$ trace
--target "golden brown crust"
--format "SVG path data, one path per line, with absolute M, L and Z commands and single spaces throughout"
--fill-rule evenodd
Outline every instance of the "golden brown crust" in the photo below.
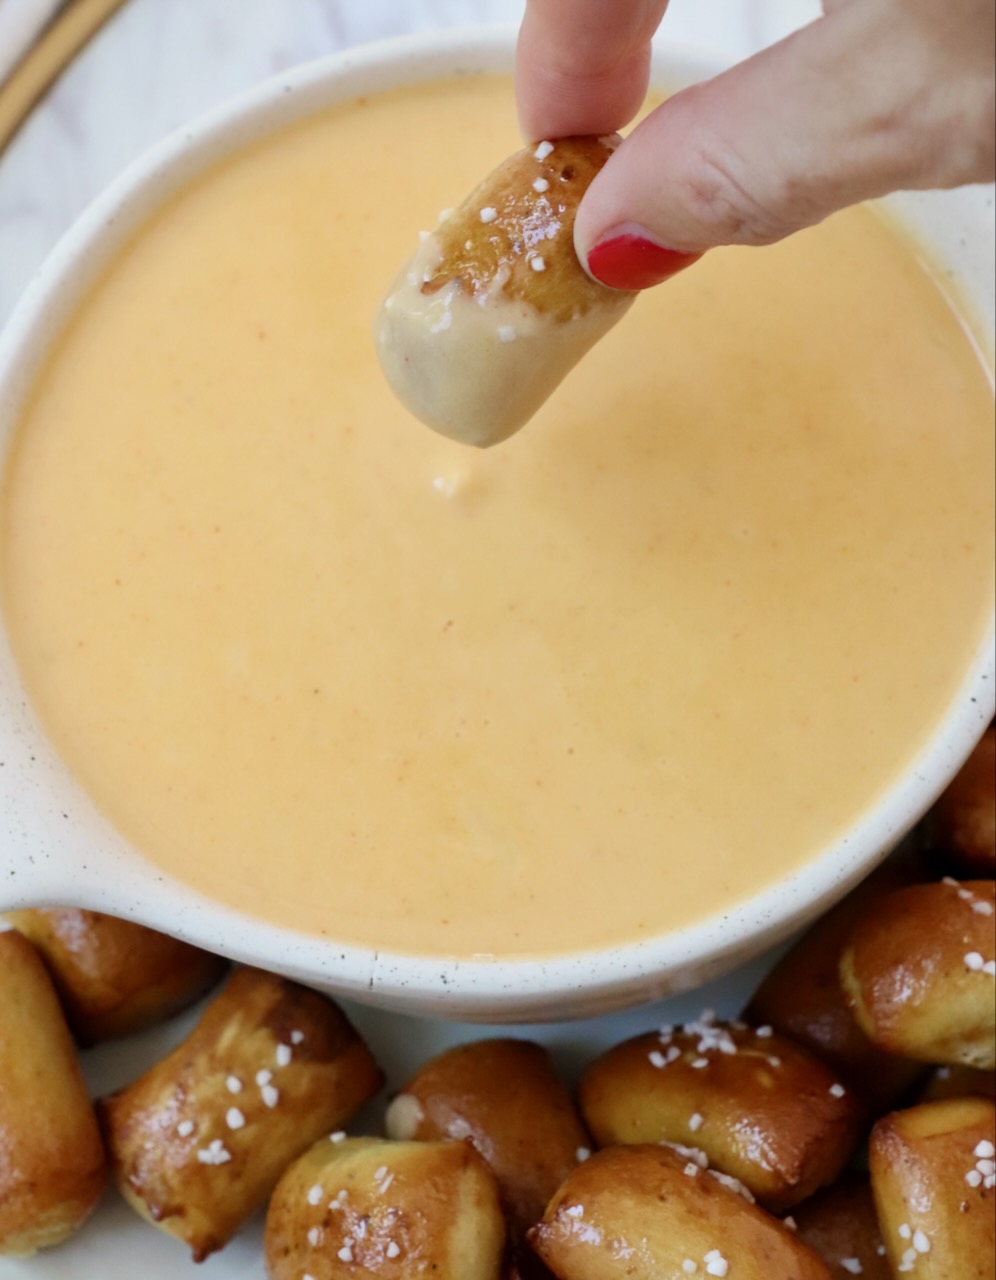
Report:
M 841 1085 L 835 1073 L 790 1041 L 776 1034 L 763 1035 L 742 1026 L 708 1023 L 639 1036 L 612 1049 L 588 1069 L 579 1088 L 583 1116 L 598 1146 L 667 1141 L 701 1149 L 714 1167 L 742 1182 L 759 1201 L 774 1211 L 785 1211 L 837 1178 L 860 1138 L 864 1110 L 855 1093 Z
M 485 295 L 496 288 L 508 300 L 529 302 L 537 311 L 564 322 L 587 313 L 606 299 L 617 299 L 619 295 L 592 280 L 583 269 L 574 250 L 574 224 L 578 206 L 595 176 L 606 164 L 617 144 L 617 138 L 572 137 L 559 140 L 546 155 L 546 144 L 524 148 L 499 165 L 441 225 L 435 234 L 441 250 L 440 261 L 423 285 L 424 293 L 434 293 L 455 281 L 470 295 Z M 545 266 L 542 271 L 533 270 L 532 261 L 539 257 Z
M 922 1065 L 877 1049 L 860 1027 L 847 1000 L 840 981 L 840 957 L 849 934 L 859 918 L 875 910 L 875 904 L 893 890 L 918 882 L 925 870 L 916 859 L 908 857 L 888 861 L 809 930 L 785 955 L 758 988 L 742 1016 L 751 1024 L 768 1025 L 802 1045 L 837 1071 L 843 1080 L 856 1089 L 876 1115 L 900 1102 L 925 1072 Z
M 886 1117 L 874 1127 L 870 1147 L 871 1178 L 880 1223 L 894 1273 L 914 1275 L 915 1280 L 990 1280 L 996 1271 L 996 1177 L 992 1172 L 996 1155 L 996 1105 L 984 1099 L 960 1099 L 923 1105 Z
M 266 1259 L 270 1280 L 300 1280 L 305 1273 L 314 1280 L 340 1280 L 360 1274 L 402 1280 L 425 1274 L 437 1280 L 499 1280 L 505 1237 L 496 1178 L 470 1142 L 426 1143 L 393 1143 L 372 1139 L 349 1140 L 336 1144 L 322 1139 L 286 1172 L 272 1197 L 266 1224 Z
M 100 913 L 75 909 L 60 909 L 15 911 L 7 916 L 15 928 L 29 938 L 41 952 L 58 991 L 68 1021 L 79 1044 L 90 1045 L 128 1035 L 166 1019 L 194 1002 L 219 981 L 228 964 L 223 959 L 150 929 Z
M 781 1223 L 669 1149 L 647 1145 L 607 1149 L 577 1168 L 551 1202 L 541 1224 L 529 1235 L 532 1246 L 560 1280 L 683 1280 L 688 1276 L 729 1275 L 731 1280 L 827 1280 L 831 1276 L 824 1263 Z M 696 1264 L 694 1274 L 686 1268 L 686 1262 Z
M 368 1051 L 343 1014 L 330 1000 L 298 985 L 254 969 L 240 969 L 208 1007 L 196 1028 L 177 1049 L 133 1084 L 101 1103 L 101 1112 L 118 1187 L 140 1215 L 187 1243 L 198 1261 L 224 1246 L 246 1219 L 262 1205 L 287 1165 L 319 1137 L 343 1124 L 381 1087 L 382 1077 Z
M 105 1158 L 99 1132 L 72 1040 L 43 961 L 29 942 L 17 932 L 0 933 L 0 1255 L 22 1256 L 62 1243 L 82 1225 L 99 1200 L 106 1182 Z
M 556 1076 L 548 1054 L 540 1045 L 523 1041 L 498 1039 L 459 1046 L 428 1063 L 407 1085 L 388 1110 L 387 1131 L 394 1138 L 423 1140 L 470 1139 L 496 1173 L 513 1230 L 522 1232 L 537 1222 L 552 1195 L 579 1161 L 589 1155 L 590 1140 L 568 1094 Z
M 992 1068 L 996 1063 L 996 884 L 990 880 L 963 884 L 947 881 L 939 884 L 913 886 L 888 895 L 853 928 L 841 962 L 841 978 L 847 997 L 864 1031 L 881 1049 L 925 1062 Z
M 794 1211 L 798 1237 L 825 1261 L 836 1280 L 847 1280 L 856 1274 L 867 1280 L 892 1280 L 892 1274 L 879 1228 L 870 1182 L 866 1175 L 851 1177 L 817 1194 Z
M 990 726 L 962 769 L 939 800 L 927 823 L 930 839 L 937 851 L 949 861 L 955 870 L 975 878 L 993 878 L 996 874 L 996 728 Z

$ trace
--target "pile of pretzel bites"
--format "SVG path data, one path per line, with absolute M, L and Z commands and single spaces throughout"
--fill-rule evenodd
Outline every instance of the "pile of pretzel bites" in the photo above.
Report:
M 996 742 L 992 729 L 923 825 L 916 850 L 891 860 L 798 942 L 756 991 L 741 1020 L 721 1021 L 709 1013 L 682 1027 L 659 1027 L 615 1047 L 589 1065 L 572 1097 L 542 1046 L 504 1038 L 463 1045 L 427 1063 L 387 1105 L 382 1136 L 345 1136 L 344 1128 L 383 1088 L 383 1074 L 346 1016 L 326 997 L 260 970 L 237 968 L 184 1042 L 142 1077 L 94 1106 L 86 1093 L 77 1049 L 135 1032 L 193 1003 L 220 980 L 227 966 L 220 959 L 132 924 L 77 910 L 15 912 L 0 939 L 0 1255 L 25 1255 L 66 1242 L 92 1212 L 110 1178 L 137 1212 L 203 1259 L 223 1247 L 267 1203 L 266 1260 L 271 1280 L 335 1280 L 366 1275 L 439 1280 L 680 1280 L 690 1276 L 753 1280 L 826 1280 L 835 1277 L 991 1280 L 996 1272 Z

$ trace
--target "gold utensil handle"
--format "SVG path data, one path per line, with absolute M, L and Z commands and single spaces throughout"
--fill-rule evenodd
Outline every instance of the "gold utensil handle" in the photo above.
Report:
M 0 88 L 0 155 L 8 145 L 40 99 L 71 63 L 76 56 L 123 4 L 126 0 L 69 0 L 53 19 L 33 46 L 16 66 L 8 79 Z

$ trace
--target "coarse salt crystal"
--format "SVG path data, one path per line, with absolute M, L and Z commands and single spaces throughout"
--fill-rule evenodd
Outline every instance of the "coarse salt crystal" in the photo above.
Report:
M 840 1266 L 850 1274 L 859 1275 L 863 1273 L 863 1268 L 859 1259 L 855 1257 L 840 1258 Z
M 579 1147 L 575 1153 L 576 1159 L 578 1163 L 583 1163 L 590 1159 L 592 1153 L 590 1149 L 586 1147 Z
M 536 192 L 540 194 L 544 194 L 550 189 L 550 184 L 548 180 L 541 177 L 536 180 L 533 184 L 533 187 Z
M 351 1247 L 348 1245 L 343 1245 L 338 1251 L 337 1256 L 341 1261 L 349 1263 L 353 1261 L 353 1255 Z
M 296 1046 L 302 1044 L 305 1038 L 305 1034 L 299 1030 L 293 1030 L 290 1035 L 291 1044 Z
M 531 268 L 536 272 L 542 272 L 546 270 L 546 261 L 542 256 L 538 255 L 531 258 L 530 263 Z
M 663 1054 L 657 1050 L 653 1050 L 648 1054 L 648 1059 L 652 1066 L 658 1069 L 666 1068 L 667 1062 Z
M 486 207 L 480 210 L 480 219 L 482 223 L 487 224 L 493 223 L 497 219 L 498 215 L 497 210 L 493 207 Z
M 798 1224 L 793 1216 L 789 1215 L 782 1220 L 785 1227 L 791 1231 L 795 1232 L 798 1231 Z
M 773 1034 L 773 1027 L 769 1025 L 764 1025 L 757 1028 L 754 1034 L 759 1038 L 770 1038 Z
M 983 970 L 985 963 L 984 957 L 978 951 L 973 951 L 965 954 L 964 959 L 965 966 L 968 970 L 977 972 Z
M 707 1274 L 718 1277 L 724 1277 L 728 1274 L 729 1266 L 727 1262 L 718 1249 L 713 1250 L 706 1254 L 704 1260 Z
M 226 1123 L 229 1129 L 236 1130 L 243 1128 L 246 1123 L 245 1116 L 239 1108 L 233 1107 L 226 1112 Z
M 324 1188 L 319 1184 L 314 1184 L 307 1193 L 307 1200 L 310 1206 L 318 1206 L 322 1201 L 324 1194 Z
M 276 1108 L 279 1102 L 280 1096 L 279 1090 L 273 1085 L 264 1085 L 261 1090 L 262 1101 L 267 1108 L 272 1109 Z
M 912 1237 L 912 1227 L 907 1223 L 902 1223 L 898 1229 L 898 1235 L 905 1240 L 910 1240 Z
M 781 1065 L 781 1059 L 776 1056 L 771 1056 L 767 1058 L 768 1064 L 773 1068 L 779 1068 Z
M 584 1215 L 584 1206 L 579 1204 L 569 1206 L 564 1210 L 565 1216 L 573 1218 L 582 1218 Z
M 276 1050 L 276 1060 L 277 1066 L 282 1068 L 290 1065 L 292 1058 L 292 1050 L 290 1046 L 286 1044 L 278 1044 Z
M 689 1129 L 693 1132 L 697 1132 L 702 1126 L 704 1122 L 701 1114 L 695 1113 L 690 1118 L 688 1124 Z
M 983 966 L 983 972 L 989 976 L 993 976 L 996 977 L 996 959 L 985 962 Z
M 988 901 L 978 900 L 972 903 L 972 910 L 978 914 L 990 917 L 993 913 L 993 906 Z
M 983 1139 L 979 1142 L 975 1148 L 973 1154 L 977 1157 L 983 1159 L 991 1159 L 996 1157 L 996 1147 L 991 1141 Z
M 829 1092 L 833 1097 L 838 1099 L 843 1098 L 846 1094 L 846 1090 L 843 1085 L 836 1083 L 830 1087 Z
M 195 1127 L 193 1122 L 189 1120 L 184 1120 L 178 1124 L 176 1131 L 181 1138 L 187 1137 L 193 1134 Z
M 308 1230 L 307 1237 L 308 1242 L 311 1247 L 316 1247 L 320 1244 L 322 1237 L 322 1230 L 318 1227 L 313 1227 Z
M 538 146 L 534 154 L 535 158 L 540 161 L 544 161 L 552 154 L 555 149 L 554 144 L 548 141 L 543 141 Z
M 983 1183 L 983 1176 L 978 1170 L 974 1169 L 968 1172 L 965 1176 L 965 1181 L 971 1188 L 978 1188 Z
M 241 1080 L 233 1075 L 229 1075 L 226 1081 L 226 1088 L 232 1095 L 239 1094 L 242 1090 L 243 1086 Z
M 394 1241 L 389 1241 L 385 1249 L 386 1257 L 393 1260 L 400 1256 L 401 1250 L 399 1245 Z
M 698 1269 L 697 1263 L 691 1259 L 685 1259 L 682 1264 L 682 1270 L 687 1274 L 691 1275 L 696 1273 Z
M 700 1070 L 709 1066 L 709 1060 L 701 1057 L 692 1061 L 691 1066 L 693 1069 Z
M 200 1163 L 207 1165 L 221 1165 L 230 1161 L 232 1157 L 219 1138 L 211 1142 L 207 1148 L 198 1150 L 197 1158 Z
M 918 1254 L 925 1254 L 929 1253 L 931 1247 L 929 1238 L 923 1230 L 917 1229 L 914 1233 L 912 1239 L 912 1245 Z
M 262 1087 L 270 1083 L 273 1079 L 273 1075 L 271 1071 L 264 1069 L 257 1072 L 255 1077 L 255 1081 L 258 1086 Z
M 347 1136 L 345 1131 L 336 1131 L 331 1134 L 330 1135 L 329 1139 L 332 1143 L 337 1145 L 345 1141 Z

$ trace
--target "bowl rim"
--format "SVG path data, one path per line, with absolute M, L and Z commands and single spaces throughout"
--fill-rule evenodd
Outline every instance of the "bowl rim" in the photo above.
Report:
M 621 945 L 547 957 L 497 959 L 408 955 L 303 935 L 208 900 L 126 847 L 59 763 L 46 757 L 46 785 L 74 789 L 72 804 L 100 828 L 101 855 L 115 872 L 96 884 L 81 874 L 66 885 L 66 869 L 53 854 L 47 878 L 28 875 L 12 890 L 20 903 L 56 905 L 60 892 L 95 910 L 110 910 L 242 960 L 385 1007 L 455 1016 L 500 1019 L 608 1009 L 699 985 L 784 937 L 844 895 L 897 844 L 955 774 L 993 715 L 995 674 L 992 621 L 949 709 L 902 776 L 819 855 L 736 906 L 677 930 Z M 175 131 L 136 160 L 82 215 L 56 245 L 0 334 L 0 449 L 5 455 L 10 426 L 52 340 L 72 313 L 76 302 L 124 239 L 175 192 L 222 157 L 324 107 L 361 93 L 411 85 L 444 74 L 511 70 L 515 31 L 499 27 L 435 31 L 353 48 L 275 76 Z M 683 85 L 719 72 L 730 63 L 707 51 L 666 44 L 655 49 L 655 79 Z M 15 679 L 22 716 L 14 738 L 41 734 L 7 650 L 0 657 L 0 681 Z M 0 651 L 6 644 L 6 627 L 0 625 Z

